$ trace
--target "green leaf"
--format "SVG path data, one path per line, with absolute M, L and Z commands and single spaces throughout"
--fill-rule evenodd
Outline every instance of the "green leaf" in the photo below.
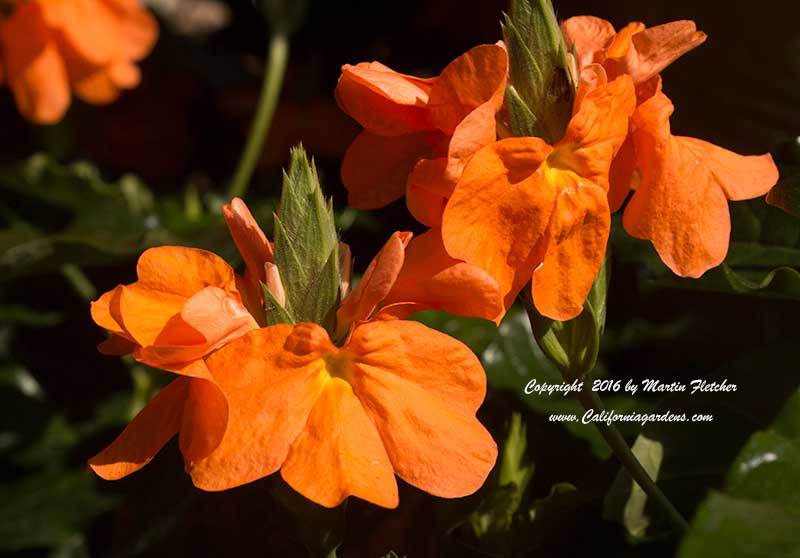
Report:
M 338 239 L 331 205 L 324 200 L 316 169 L 308 160 L 302 146 L 292 150 L 289 172 L 285 173 L 280 205 L 275 220 L 275 259 L 286 294 L 286 310 L 296 321 L 318 323 L 332 333 L 335 328 L 335 310 L 340 300 L 340 285 L 338 253 Z
M 645 510 L 647 496 L 638 484 L 631 477 L 627 471 L 623 468 L 616 477 L 605 500 L 603 515 L 604 519 L 617 521 L 625 527 L 630 535 L 636 539 L 643 537 L 651 521 Z M 651 478 L 657 479 L 663 458 L 663 445 L 659 442 L 640 435 L 636 440 L 631 450 L 634 455 L 643 466 Z
M 723 492 L 712 491 L 700 507 L 679 550 L 680 558 L 753 558 L 767 556 L 778 558 L 795 558 L 800 556 L 800 435 L 800 392 L 795 392 L 770 428 L 753 434 L 729 470 Z
M 266 313 L 267 325 L 288 324 L 294 324 L 298 322 L 289 312 L 275 297 L 269 289 L 266 284 L 262 283 L 261 286 L 265 303 Z

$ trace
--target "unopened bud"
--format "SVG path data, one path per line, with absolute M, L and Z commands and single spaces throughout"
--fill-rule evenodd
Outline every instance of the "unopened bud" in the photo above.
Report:
M 344 298 L 349 293 L 351 284 L 352 272 L 352 254 L 349 245 L 343 242 L 339 242 L 339 257 L 340 279 L 340 287 L 341 297 Z

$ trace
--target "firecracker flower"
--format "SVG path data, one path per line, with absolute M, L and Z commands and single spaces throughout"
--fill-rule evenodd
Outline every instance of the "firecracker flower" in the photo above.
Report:
M 673 135 L 668 121 L 675 107 L 662 91 L 659 72 L 680 56 L 704 42 L 707 37 L 690 21 L 677 21 L 647 29 L 642 23 L 631 23 L 617 33 L 609 22 L 595 17 L 581 16 L 568 19 L 561 25 L 567 45 L 575 50 L 580 71 L 600 65 L 610 78 L 628 74 L 636 84 L 637 107 L 631 118 L 631 131 L 611 167 L 609 200 L 612 211 L 619 209 L 633 188 L 633 194 L 624 211 L 623 224 L 630 235 L 650 240 L 666 265 L 679 276 L 699 277 L 707 270 L 722 263 L 727 253 L 731 228 L 728 200 L 745 200 L 765 195 L 778 180 L 778 171 L 770 155 L 742 156 L 699 139 Z
M 457 57 L 435 78 L 419 78 L 398 73 L 378 62 L 344 65 L 336 90 L 336 98 L 341 108 L 365 128 L 346 152 L 341 173 L 343 182 L 349 193 L 349 205 L 361 209 L 376 209 L 405 196 L 408 208 L 418 221 L 430 227 L 440 226 L 443 209 L 467 161 L 480 148 L 496 139 L 495 115 L 502 106 L 508 68 L 508 55 L 501 45 L 480 45 Z
M 137 87 L 141 74 L 135 63 L 147 56 L 157 39 L 158 27 L 155 18 L 141 6 L 139 0 L 0 0 L 0 85 L 5 81 L 13 92 L 19 110 L 25 118 L 40 124 L 51 124 L 60 120 L 70 105 L 72 90 L 80 99 L 93 104 L 105 104 L 114 101 L 122 90 Z
M 581 82 L 576 97 L 574 112 L 563 137 L 553 146 L 536 137 L 514 137 L 501 140 L 478 151 L 467 165 L 444 212 L 442 232 L 446 250 L 452 256 L 485 270 L 499 282 L 507 308 L 530 280 L 533 300 L 539 313 L 554 319 L 567 320 L 578 315 L 604 258 L 610 227 L 610 211 L 607 199 L 609 166 L 628 132 L 628 119 L 635 106 L 634 86 L 627 75 L 605 84 L 605 75 L 601 73 Z
M 109 447 L 89 462 L 102 478 L 117 479 L 144 466 L 177 431 L 187 470 L 198 488 L 222 491 L 278 472 L 299 493 L 321 505 L 333 507 L 352 495 L 391 509 L 399 503 L 395 474 L 410 484 L 439 497 L 461 497 L 475 492 L 483 483 L 496 460 L 497 446 L 475 415 L 486 394 L 486 377 L 477 357 L 462 343 L 417 322 L 396 319 L 419 310 L 457 304 L 451 292 L 439 303 L 435 297 L 460 282 L 466 263 L 439 270 L 442 257 L 432 263 L 406 251 L 412 233 L 395 233 L 371 263 L 358 285 L 350 291 L 350 251 L 336 239 L 332 212 L 322 199 L 315 171 L 298 149 L 285 179 L 281 205 L 275 218 L 276 242 L 270 243 L 242 201 L 237 199 L 223 209 L 229 228 L 248 269 L 241 278 L 221 259 L 203 250 L 169 247 L 147 250 L 138 261 L 139 281 L 104 294 L 91 308 L 95 321 L 113 334 L 100 350 L 114 354 L 132 352 L 135 359 L 181 375 L 149 403 Z M 483 297 L 479 289 L 462 291 L 462 296 Z M 441 240 L 430 236 L 422 245 L 441 245 Z M 332 300 L 330 308 L 319 308 L 319 300 Z

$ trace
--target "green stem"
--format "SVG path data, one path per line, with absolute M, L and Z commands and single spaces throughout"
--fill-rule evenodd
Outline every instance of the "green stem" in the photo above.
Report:
M 246 193 L 256 165 L 263 151 L 264 144 L 280 94 L 289 54 L 289 40 L 287 34 L 277 31 L 272 34 L 269 45 L 269 52 L 257 110 L 252 124 L 247 143 L 238 163 L 237 168 L 229 189 L 228 198 L 241 197 Z
M 680 536 L 684 535 L 689 527 L 687 522 L 653 480 L 633 453 L 618 429 L 612 424 L 592 421 L 606 442 L 622 465 L 650 499 L 660 508 L 676 533 Z M 578 398 L 586 410 L 592 410 L 599 414 L 605 409 L 600 397 L 591 388 L 591 382 L 585 382 L 583 390 L 579 393 Z

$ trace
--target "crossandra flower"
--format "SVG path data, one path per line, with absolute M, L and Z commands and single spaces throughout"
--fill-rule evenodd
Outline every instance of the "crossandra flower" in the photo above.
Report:
M 475 415 L 486 394 L 486 377 L 478 359 L 464 344 L 417 322 L 396 319 L 419 310 L 454 305 L 452 292 L 467 264 L 438 269 L 446 254 L 432 262 L 420 260 L 420 254 L 406 253 L 412 233 L 395 233 L 370 265 L 358 285 L 344 297 L 336 312 L 337 329 L 330 333 L 316 323 L 281 324 L 262 327 L 265 316 L 248 313 L 247 296 L 256 297 L 253 285 L 265 284 L 280 303 L 291 285 L 283 285 L 273 261 L 273 248 L 241 200 L 236 199 L 223 212 L 248 270 L 239 278 L 220 258 L 201 250 L 172 247 L 150 249 L 141 256 L 138 267 L 139 281 L 104 294 L 91 308 L 96 322 L 112 332 L 112 338 L 100 347 L 105 353 L 122 354 L 132 351 L 135 359 L 180 374 L 142 410 L 118 439 L 89 463 L 102 478 L 117 479 L 144 466 L 177 431 L 187 470 L 198 488 L 219 491 L 256 480 L 278 471 L 297 492 L 324 506 L 335 506 L 351 495 L 391 509 L 399 503 L 395 474 L 412 485 L 441 497 L 463 497 L 480 488 L 496 460 L 497 446 Z M 463 296 L 492 298 L 494 281 L 486 276 L 488 294 L 467 288 Z M 349 262 L 343 257 L 342 289 L 349 290 Z M 441 240 L 428 235 L 422 245 L 441 246 Z M 264 299 L 252 300 L 263 309 Z
M 136 87 L 141 79 L 136 63 L 147 55 L 155 43 L 158 33 L 157 21 L 140 5 L 139 0 L 0 0 L 0 84 L 7 82 L 14 95 L 19 111 L 28 119 L 39 124 L 51 124 L 61 120 L 70 103 L 72 91 L 84 101 L 94 104 L 104 104 L 114 101 L 122 90 Z
M 575 48 L 579 68 L 584 71 L 599 64 L 610 78 L 628 74 L 636 84 L 637 107 L 631 118 L 631 131 L 611 166 L 609 200 L 612 211 L 620 209 L 631 190 L 635 191 L 624 211 L 623 225 L 631 235 L 650 240 L 666 265 L 679 276 L 697 277 L 722 262 L 727 254 L 730 232 L 730 218 L 727 200 L 745 200 L 764 195 L 777 182 L 778 172 L 770 155 L 742 156 L 699 139 L 672 135 L 669 120 L 674 108 L 668 97 L 662 92 L 659 72 L 680 56 L 705 41 L 707 35 L 696 30 L 694 22 L 678 21 L 647 29 L 640 23 L 631 23 L 617 33 L 608 21 L 588 16 L 581 16 L 565 20 L 562 29 L 568 46 Z
M 497 447 L 475 415 L 486 393 L 486 375 L 474 354 L 464 344 L 419 323 L 392 318 L 397 305 L 384 304 L 403 266 L 410 233 L 395 233 L 370 265 L 357 287 L 344 298 L 336 314 L 344 340 L 338 347 L 324 328 L 312 323 L 274 325 L 251 332 L 210 355 L 205 362 L 230 404 L 228 426 L 220 445 L 204 459 L 186 462 L 195 485 L 206 490 L 225 490 L 278 472 L 299 493 L 322 506 L 333 507 L 352 495 L 387 508 L 399 504 L 395 474 L 412 485 L 440 497 L 458 497 L 470 494 L 480 487 L 496 461 Z
M 227 424 L 228 404 L 205 365 L 203 358 L 226 343 L 258 327 L 257 319 L 263 322 L 263 311 L 250 314 L 242 294 L 254 292 L 250 284 L 262 277 L 251 267 L 258 261 L 262 270 L 271 257 L 271 247 L 258 227 L 251 227 L 252 216 L 240 200 L 236 200 L 225 209 L 226 220 L 248 266 L 245 278 L 238 277 L 226 262 L 212 253 L 198 249 L 170 246 L 149 249 L 142 254 L 137 265 L 138 282 L 128 285 L 121 285 L 101 296 L 91 307 L 93 320 L 113 334 L 98 347 L 104 354 L 119 355 L 131 353 L 136 360 L 179 375 L 148 404 L 110 446 L 90 460 L 90 466 L 104 479 L 118 479 L 137 470 L 149 462 L 170 438 L 180 431 L 180 448 L 186 458 L 199 459 L 208 454 L 219 442 Z M 249 306 L 263 309 L 263 302 L 251 298 Z
M 634 87 L 628 75 L 604 84 L 605 75 L 601 73 L 581 82 L 576 97 L 574 112 L 563 138 L 553 146 L 536 137 L 512 137 L 490 144 L 476 153 L 466 167 L 444 212 L 442 232 L 445 249 L 451 256 L 483 269 L 498 281 L 507 308 L 529 280 L 535 306 L 544 315 L 557 320 L 568 320 L 578 315 L 603 260 L 610 228 L 610 211 L 607 199 L 609 166 L 628 132 L 628 119 L 635 106 Z
M 470 50 L 453 61 L 437 77 L 424 79 L 398 73 L 377 62 L 344 65 L 335 94 L 341 108 L 365 128 L 346 152 L 342 167 L 342 180 L 349 193 L 349 204 L 360 209 L 376 209 L 405 196 L 408 208 L 418 221 L 432 227 L 440 225 L 442 211 L 465 164 L 476 150 L 496 140 L 495 115 L 502 105 L 507 75 L 508 59 L 505 49 L 498 45 L 481 45 Z

